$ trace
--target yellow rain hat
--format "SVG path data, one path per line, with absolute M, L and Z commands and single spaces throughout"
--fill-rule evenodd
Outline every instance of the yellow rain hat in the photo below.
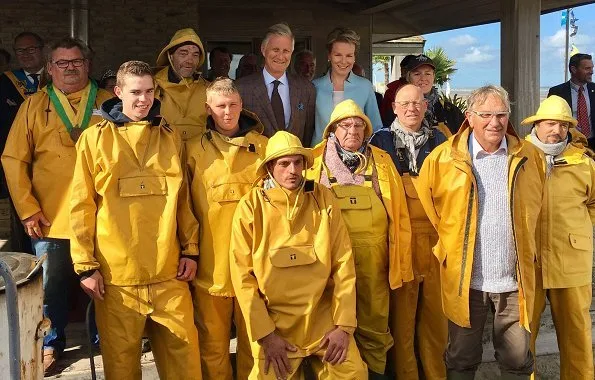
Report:
M 540 105 L 535 115 L 528 117 L 521 122 L 521 124 L 533 124 L 536 122 L 544 120 L 553 120 L 567 122 L 574 127 L 578 124 L 577 120 L 573 118 L 571 109 L 567 102 L 562 98 L 556 95 L 552 95 L 544 100 Z
M 181 44 L 186 43 L 192 43 L 196 45 L 200 50 L 200 60 L 198 66 L 200 67 L 204 63 L 206 54 L 202 43 L 196 32 L 191 28 L 179 29 L 181 30 L 176 31 L 174 35 L 168 44 L 163 48 L 158 57 L 156 63 L 158 67 L 163 67 L 169 65 L 168 52 L 170 49 Z
M 264 161 L 260 165 L 257 171 L 259 176 L 266 174 L 266 164 L 269 162 L 281 157 L 293 155 L 300 155 L 304 156 L 306 163 L 304 170 L 313 165 L 313 156 L 311 150 L 307 148 L 304 148 L 299 138 L 291 133 L 284 131 L 277 131 L 268 141 L 266 149 L 266 153 Z
M 351 99 L 347 99 L 337 104 L 332 113 L 329 122 L 325 128 L 323 135 L 324 139 L 328 138 L 331 132 L 334 132 L 334 124 L 339 121 L 347 118 L 354 117 L 358 117 L 362 119 L 366 123 L 366 127 L 364 133 L 364 138 L 369 138 L 372 134 L 373 130 L 371 121 L 365 114 L 356 102 Z

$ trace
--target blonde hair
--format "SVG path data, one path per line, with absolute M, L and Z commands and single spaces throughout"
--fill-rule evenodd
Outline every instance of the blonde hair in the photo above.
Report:
M 267 45 L 270 39 L 273 35 L 279 36 L 283 36 L 291 38 L 292 42 L 292 50 L 295 44 L 295 39 L 292 31 L 287 23 L 280 23 L 272 25 L 268 28 L 263 39 L 261 44 L 261 48 L 266 48 Z
M 360 36 L 354 30 L 347 28 L 341 27 L 337 27 L 330 32 L 327 37 L 327 41 L 326 46 L 329 53 L 332 51 L 333 45 L 336 42 L 343 42 L 355 45 L 356 54 L 359 50 L 360 44 Z
M 206 90 L 207 102 L 211 102 L 212 96 L 216 94 L 228 96 L 232 94 L 240 94 L 237 88 L 234 84 L 233 80 L 225 77 L 218 77 L 208 86 Z
M 119 68 L 116 75 L 116 85 L 121 88 L 123 87 L 126 76 L 138 76 L 140 77 L 148 75 L 153 79 L 153 73 L 148 63 L 142 61 L 132 60 L 123 63 Z

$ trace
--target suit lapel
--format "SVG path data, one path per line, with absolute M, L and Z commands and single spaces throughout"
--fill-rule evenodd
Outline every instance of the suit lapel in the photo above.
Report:
M 572 109 L 572 101 L 571 90 L 570 81 L 569 81 L 565 83 L 565 85 L 563 95 L 563 97 L 571 107 Z
M 275 118 L 270 101 L 270 100 L 262 71 L 260 71 L 258 77 L 258 83 L 254 83 L 254 94 L 256 99 L 260 102 L 268 120 L 268 124 L 276 131 L 277 130 Z

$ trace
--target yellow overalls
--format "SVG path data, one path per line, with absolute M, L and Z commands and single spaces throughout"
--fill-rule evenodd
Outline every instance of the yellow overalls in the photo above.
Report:
M 386 353 L 393 344 L 393 339 L 389 331 L 389 298 L 390 288 L 388 278 L 389 257 L 388 252 L 388 221 L 387 212 L 381 200 L 372 187 L 372 175 L 374 164 L 370 162 L 366 171 L 364 185 L 340 185 L 324 164 L 331 185 L 331 189 L 338 201 L 351 241 L 355 264 L 356 274 L 356 306 L 357 328 L 353 334 L 363 360 L 372 372 L 384 374 L 386 365 Z
M 391 322 L 390 326 L 395 342 L 392 358 L 397 379 L 416 380 L 420 378 L 435 379 L 446 379 L 446 370 L 443 357 L 448 337 L 448 323 L 442 308 L 440 276 L 440 264 L 431 251 L 439 239 L 436 231 L 428 219 L 419 200 L 415 186 L 416 177 L 412 177 L 406 173 L 401 176 L 404 185 L 412 230 L 412 251 L 415 280 L 410 282 L 404 283 L 402 287 L 391 292 Z M 416 353 L 419 357 L 419 369 Z

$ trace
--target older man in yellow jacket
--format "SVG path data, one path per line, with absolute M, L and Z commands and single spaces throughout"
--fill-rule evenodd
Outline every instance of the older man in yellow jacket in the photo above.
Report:
M 195 312 L 195 320 L 199 333 L 203 379 L 232 380 L 232 369 L 229 357 L 229 345 L 232 320 L 234 320 L 238 337 L 236 366 L 238 379 L 246 380 L 253 366 L 253 361 L 244 321 L 232 285 L 229 264 L 229 247 L 232 220 L 237 205 L 242 196 L 248 193 L 257 178 L 256 170 L 264 158 L 267 140 L 262 134 L 264 127 L 255 115 L 243 109 L 239 92 L 230 79 L 222 78 L 214 81 L 207 89 L 207 132 L 187 141 L 187 162 L 194 210 L 201 226 L 199 241 L 200 247 L 197 276 L 193 282 L 194 290 L 193 296 Z
M 493 343 L 503 379 L 529 379 L 533 371 L 533 359 L 529 349 L 530 335 L 528 330 L 531 319 L 534 293 L 535 231 L 540 210 L 544 179 L 539 151 L 532 145 L 518 138 L 509 122 L 510 105 L 507 92 L 503 88 L 495 86 L 484 86 L 474 91 L 468 99 L 467 118 L 458 133 L 432 151 L 421 168 L 417 189 L 423 207 L 438 233 L 439 239 L 433 250 L 440 263 L 443 308 L 447 318 L 449 338 L 445 356 L 448 379 L 473 379 L 482 357 L 482 333 L 488 312 L 494 311 Z
M 162 49 L 157 59 L 157 66 L 161 68 L 155 75 L 156 86 L 155 95 L 161 103 L 161 115 L 172 125 L 179 130 L 184 141 L 201 134 L 205 131 L 207 114 L 205 106 L 207 81 L 199 75 L 198 70 L 205 60 L 206 54 L 200 38 L 192 28 L 185 28 L 177 31 L 166 46 Z
M 51 58 L 47 65 L 47 71 L 51 77 L 51 82 L 40 91 L 26 99 L 21 106 L 10 131 L 5 149 L 2 156 L 2 162 L 12 200 L 28 235 L 32 238 L 33 249 L 38 257 L 48 253 L 44 266 L 44 310 L 52 325 L 51 332 L 44 337 L 44 368 L 49 374 L 55 366 L 55 360 L 65 347 L 64 329 L 67 323 L 69 285 L 73 276 L 70 254 L 70 242 L 71 232 L 68 221 L 68 203 L 70 199 L 70 185 L 76 157 L 75 144 L 82 131 L 92 124 L 100 121 L 99 107 L 104 100 L 109 99 L 111 95 L 97 87 L 96 83 L 89 79 L 89 51 L 86 45 L 80 41 L 69 38 L 65 38 L 51 45 Z
M 232 280 L 237 298 L 245 318 L 255 360 L 249 379 L 302 379 L 301 363 L 306 356 L 311 358 L 311 366 L 319 379 L 367 379 L 367 369 L 360 356 L 352 334 L 356 326 L 355 285 L 355 271 L 349 236 L 340 213 L 340 209 L 329 189 L 303 178 L 303 171 L 312 165 L 312 153 L 303 147 L 297 137 L 285 131 L 279 131 L 269 141 L 259 173 L 266 176 L 260 184 L 240 200 L 234 216 L 230 251 Z
M 411 228 L 403 184 L 389 154 L 376 147 L 367 144 L 372 134 L 372 124 L 370 120 L 353 100 L 349 99 L 337 104 L 331 115 L 331 119 L 325 129 L 322 142 L 313 149 L 314 165 L 308 171 L 307 176 L 331 189 L 339 204 L 351 240 L 356 268 L 357 314 L 358 324 L 354 336 L 362 357 L 370 371 L 370 379 L 384 378 L 388 350 L 393 346 L 393 339 L 389 330 L 389 289 L 400 288 L 404 281 L 413 281 L 413 273 L 411 253 Z
M 567 132 L 578 124 L 572 116 L 572 111 L 564 99 L 554 95 L 543 101 L 536 114 L 525 119 L 522 123 L 535 125 L 527 139 L 543 152 L 543 163 L 546 168 L 546 184 L 543 201 L 543 210 L 539 221 L 537 237 L 538 245 L 534 315 L 531 325 L 533 352 L 540 325 L 541 314 L 545 308 L 545 299 L 549 299 L 560 352 L 560 378 L 564 380 L 577 379 L 594 379 L 594 374 L 590 308 L 592 297 L 593 227 L 595 219 L 595 162 L 588 156 L 584 147 L 575 143 L 576 137 Z
M 159 102 L 154 100 L 154 83 L 149 65 L 139 61 L 130 61 L 123 64 L 118 71 L 115 91 L 118 97 L 102 104 L 103 121 L 85 131 L 77 145 L 77 157 L 72 187 L 70 217 L 73 234 L 72 258 L 75 270 L 81 279 L 81 285 L 88 295 L 94 298 L 106 379 L 123 380 L 141 379 L 140 355 L 142 333 L 146 329 L 152 344 L 160 379 L 201 379 L 197 329 L 194 325 L 192 303 L 188 282 L 194 278 L 198 251 L 198 224 L 192 212 L 188 184 L 185 177 L 185 164 L 182 160 L 182 142 L 178 134 L 159 115 Z

